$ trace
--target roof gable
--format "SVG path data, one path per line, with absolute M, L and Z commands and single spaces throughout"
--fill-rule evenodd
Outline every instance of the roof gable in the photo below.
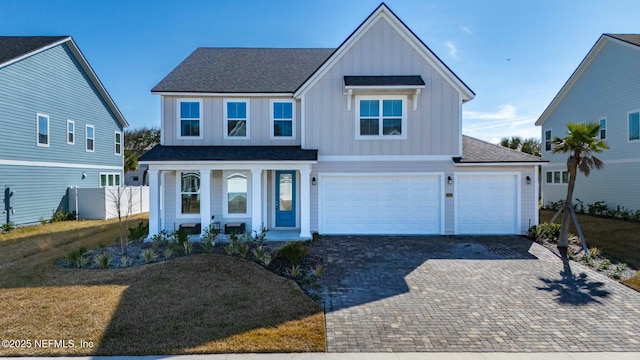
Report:
M 293 93 L 303 81 L 307 78 L 333 53 L 334 49 L 300 48 L 198 48 L 182 62 L 153 88 L 151 92 L 236 93 Z
M 424 42 L 420 39 L 387 7 L 385 3 L 381 3 L 356 29 L 314 73 L 295 91 L 294 96 L 299 97 L 307 91 L 325 74 L 335 65 L 338 61 L 378 20 L 382 19 L 390 24 L 431 66 L 462 95 L 463 102 L 473 99 L 475 93 L 436 55 L 428 48 Z
M 541 126 L 549 117 L 586 70 L 594 59 L 604 47 L 611 43 L 615 43 L 634 48 L 640 51 L 640 34 L 603 34 L 600 37 L 587 54 L 544 111 L 534 125 Z
M 0 36 L 0 68 L 8 66 L 18 61 L 35 55 L 53 47 L 66 44 L 105 102 L 120 124 L 124 127 L 128 127 L 128 124 L 113 100 L 104 87 L 78 47 L 70 36 Z

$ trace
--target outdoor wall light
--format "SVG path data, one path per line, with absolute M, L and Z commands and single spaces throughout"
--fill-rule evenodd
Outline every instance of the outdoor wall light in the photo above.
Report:
M 453 181 L 451 176 L 448 176 L 447 181 L 449 185 L 451 185 Z
M 315 186 L 317 184 L 316 177 L 312 177 L 312 181 L 311 181 L 313 186 Z
M 87 176 L 86 172 L 83 171 L 82 174 L 82 179 L 84 180 Z
M 526 182 L 529 186 L 531 183 L 531 178 L 530 176 L 526 176 Z

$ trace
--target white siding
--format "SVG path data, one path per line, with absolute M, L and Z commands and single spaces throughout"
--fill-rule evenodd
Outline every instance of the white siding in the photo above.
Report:
M 321 155 L 458 155 L 459 145 L 461 131 L 459 121 L 461 106 L 458 93 L 386 20 L 381 18 L 354 45 L 305 95 L 305 144 L 307 148 L 319 149 Z M 344 94 L 344 75 L 421 75 L 426 84 L 419 98 L 417 111 L 412 110 L 412 95 L 408 95 L 408 128 L 403 130 L 408 134 L 407 140 L 355 140 L 355 105 L 351 111 L 347 111 L 347 98 Z

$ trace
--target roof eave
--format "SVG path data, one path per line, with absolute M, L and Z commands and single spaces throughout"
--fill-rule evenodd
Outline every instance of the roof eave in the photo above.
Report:
M 41 52 L 49 49 L 64 43 L 71 39 L 70 35 L 61 39 L 39 48 L 26 53 L 8 60 L 3 63 L 0 63 L 0 68 L 4 67 L 32 56 Z

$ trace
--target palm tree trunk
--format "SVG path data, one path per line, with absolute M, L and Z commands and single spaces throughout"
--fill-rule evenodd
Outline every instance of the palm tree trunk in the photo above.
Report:
M 569 181 L 566 199 L 564 203 L 563 218 L 561 225 L 561 229 L 557 246 L 563 256 L 566 256 L 566 251 L 568 247 L 568 242 L 569 228 L 571 216 L 572 199 L 575 185 L 577 170 L 578 161 L 577 157 L 578 155 L 572 155 L 569 160 L 567 169 L 569 174 Z

